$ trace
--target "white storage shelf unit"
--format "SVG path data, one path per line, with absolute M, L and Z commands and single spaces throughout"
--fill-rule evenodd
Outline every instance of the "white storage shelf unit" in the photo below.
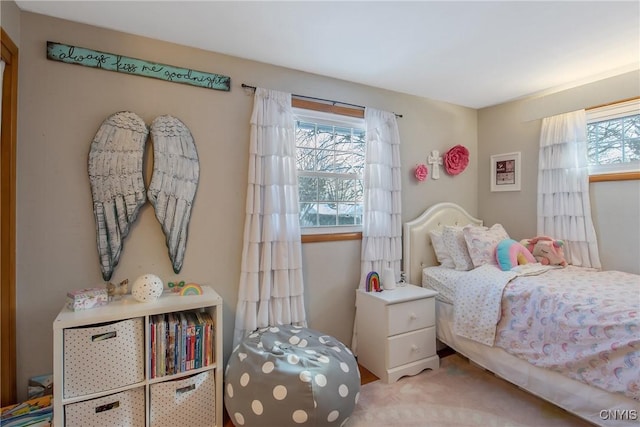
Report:
M 127 295 L 102 307 L 75 312 L 64 307 L 53 322 L 54 344 L 54 425 L 58 427 L 69 425 L 118 425 L 120 420 L 109 418 L 117 412 L 127 415 L 131 425 L 160 426 L 179 426 L 191 416 L 198 417 L 197 425 L 222 426 L 223 387 L 222 344 L 222 298 L 209 286 L 202 286 L 203 295 L 181 295 L 167 291 L 155 302 L 141 303 Z M 197 310 L 209 313 L 214 322 L 213 335 L 213 362 L 207 366 L 175 374 L 151 378 L 151 340 L 149 326 L 154 315 Z M 164 390 L 175 386 L 176 399 L 171 399 L 177 406 L 173 412 L 159 398 Z M 195 391 L 196 385 L 207 389 L 214 392 Z M 179 417 L 181 422 L 175 424 L 174 417 Z M 119 410 L 110 412 L 114 404 Z

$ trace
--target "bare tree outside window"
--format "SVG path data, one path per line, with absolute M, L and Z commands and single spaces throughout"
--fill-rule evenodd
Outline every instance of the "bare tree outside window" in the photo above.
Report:
M 591 123 L 587 124 L 588 138 L 588 156 L 590 165 L 604 165 L 631 162 L 640 160 L 640 114 L 625 117 Z
M 589 173 L 593 175 L 633 171 L 640 171 L 640 99 L 634 99 L 587 110 L 587 128 L 588 150 Z
M 362 224 L 363 178 L 365 147 L 365 129 L 347 125 L 331 124 L 302 120 L 298 120 L 296 124 L 297 160 L 300 212 L 300 227 L 326 227 L 357 226 Z

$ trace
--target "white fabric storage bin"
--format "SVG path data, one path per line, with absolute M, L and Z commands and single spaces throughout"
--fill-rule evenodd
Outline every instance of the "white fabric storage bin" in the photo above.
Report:
M 113 389 L 144 381 L 144 326 L 143 317 L 116 322 L 89 327 L 69 328 L 64 330 L 64 378 L 63 391 L 65 399 Z
M 65 406 L 65 426 L 70 427 L 78 426 L 81 427 L 111 427 L 115 426 L 124 427 L 141 427 L 145 425 L 145 400 L 144 387 L 139 387 L 134 389 L 128 390 L 99 398 L 70 404 Z
M 215 380 L 213 371 L 206 371 L 187 378 L 153 384 L 150 387 L 150 427 L 174 427 L 178 426 L 201 427 L 209 427 L 215 424 Z

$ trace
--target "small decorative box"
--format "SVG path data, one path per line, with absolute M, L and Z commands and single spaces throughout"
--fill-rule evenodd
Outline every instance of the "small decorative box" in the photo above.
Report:
M 106 288 L 87 288 L 69 292 L 67 295 L 67 306 L 70 310 L 77 311 L 100 307 L 108 304 L 108 294 Z

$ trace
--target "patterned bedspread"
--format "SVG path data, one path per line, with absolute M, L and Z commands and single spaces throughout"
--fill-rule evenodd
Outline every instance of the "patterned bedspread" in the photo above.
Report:
M 506 285 L 500 284 L 502 296 L 499 320 L 495 329 L 495 345 L 523 359 L 536 366 L 552 370 L 579 381 L 616 393 L 620 393 L 640 401 L 640 276 L 617 271 L 598 271 L 570 266 L 563 269 L 553 269 L 539 275 L 519 276 L 509 281 Z
M 508 283 L 517 276 L 538 275 L 556 267 L 542 265 L 537 263 L 519 266 L 509 271 L 503 271 L 495 265 L 486 264 L 472 270 L 460 276 L 455 283 L 454 332 L 459 335 L 476 341 L 489 346 L 494 346 L 497 322 L 501 319 L 501 305 L 503 290 Z

